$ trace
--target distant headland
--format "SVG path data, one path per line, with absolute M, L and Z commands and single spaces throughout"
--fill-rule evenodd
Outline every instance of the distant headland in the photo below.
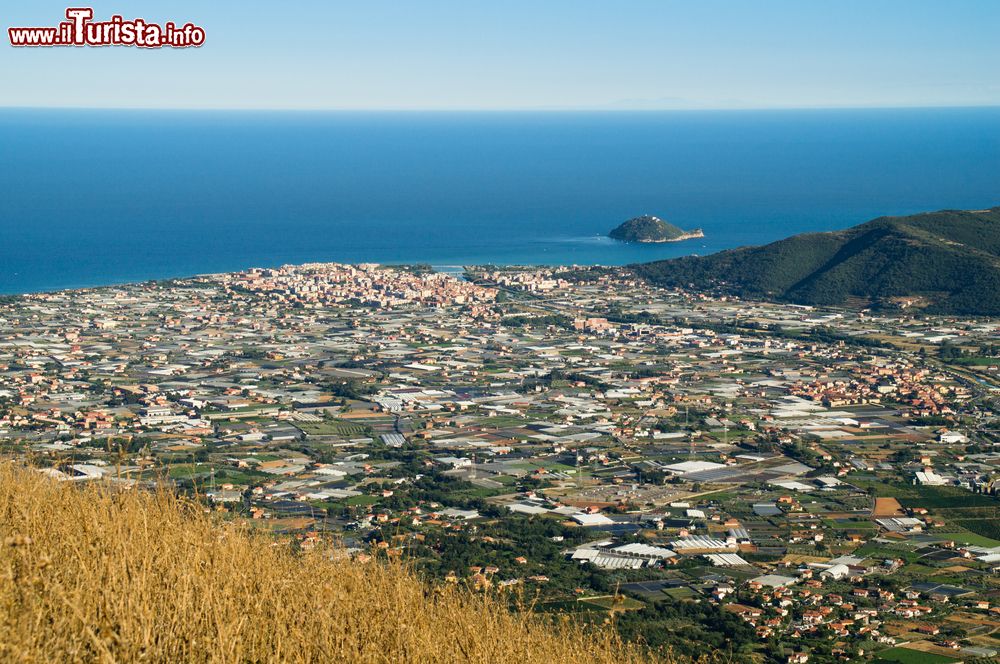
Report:
M 688 231 L 683 230 L 652 215 L 644 215 L 627 220 L 609 233 L 610 238 L 626 242 L 654 243 L 683 241 L 689 239 L 705 237 L 701 228 Z
M 938 315 L 979 316 L 1000 316 L 1000 206 L 988 209 L 938 211 L 905 216 L 883 217 L 840 231 L 800 234 L 763 246 L 737 248 L 701 257 L 689 256 L 633 266 L 638 274 L 661 287 L 712 290 L 749 299 L 789 302 L 806 305 L 905 308 Z

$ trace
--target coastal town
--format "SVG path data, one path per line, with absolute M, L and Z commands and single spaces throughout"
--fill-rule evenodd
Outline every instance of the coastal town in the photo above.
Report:
M 655 287 L 624 268 L 469 267 L 445 273 L 426 266 L 306 264 L 148 283 L 6 297 L 0 303 L 0 445 L 6 458 L 25 459 L 60 482 L 109 482 L 129 491 L 164 487 L 307 549 L 332 540 L 362 565 L 377 557 L 408 559 L 431 583 L 512 594 L 535 610 L 616 622 L 623 636 L 687 655 L 709 647 L 732 653 L 735 662 L 987 662 L 1000 655 L 1000 452 L 1000 320 L 927 315 L 902 303 L 893 309 L 853 310 L 746 301 L 718 294 Z

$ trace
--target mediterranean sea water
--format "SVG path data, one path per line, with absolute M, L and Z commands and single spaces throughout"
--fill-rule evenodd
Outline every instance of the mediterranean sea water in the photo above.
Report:
M 586 113 L 309 113 L 56 110 L 0 110 L 0 293 L 14 293 L 108 284 L 312 261 L 461 264 L 624 264 L 769 242 L 798 232 L 844 228 L 878 216 L 948 208 L 981 208 L 1000 205 L 1000 108 L 975 109 Z M 627 218 L 654 213 L 684 229 L 703 228 L 705 239 L 658 245 L 628 245 L 605 238 L 607 232 Z

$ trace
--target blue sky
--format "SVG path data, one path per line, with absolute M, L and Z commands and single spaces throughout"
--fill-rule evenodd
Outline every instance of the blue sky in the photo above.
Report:
M 305 109 L 693 109 L 1000 105 L 1000 3 L 996 0 L 729 0 L 493 0 L 324 0 L 287 1 L 177 0 L 154 2 L 111 0 L 93 5 L 98 20 L 116 13 L 157 22 L 196 22 L 208 31 L 205 47 L 181 51 L 122 48 L 13 49 L 5 42 L 0 48 L 0 106 Z M 63 16 L 67 0 L 3 0 L 2 27 L 55 25 Z

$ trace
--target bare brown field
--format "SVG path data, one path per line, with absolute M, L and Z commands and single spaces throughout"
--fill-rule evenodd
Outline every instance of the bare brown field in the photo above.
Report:
M 800 564 L 817 563 L 822 563 L 831 559 L 829 557 L 813 556 L 802 554 L 787 554 L 780 560 L 784 563 L 796 565 Z
M 880 497 L 875 499 L 875 506 L 873 515 L 877 517 L 888 517 L 902 515 L 903 513 L 902 507 L 896 498 L 888 497 Z
M 958 574 L 970 571 L 971 568 L 967 567 L 963 565 L 953 565 L 955 566 L 941 568 L 937 574 Z
M 996 621 L 985 614 L 975 614 L 963 612 L 956 612 L 946 617 L 946 621 L 969 625 L 995 627 L 1000 626 L 1000 622 Z
M 916 651 L 921 652 L 945 656 L 955 658 L 957 653 L 956 650 L 940 646 L 928 640 L 920 640 L 900 645 L 900 647 Z

